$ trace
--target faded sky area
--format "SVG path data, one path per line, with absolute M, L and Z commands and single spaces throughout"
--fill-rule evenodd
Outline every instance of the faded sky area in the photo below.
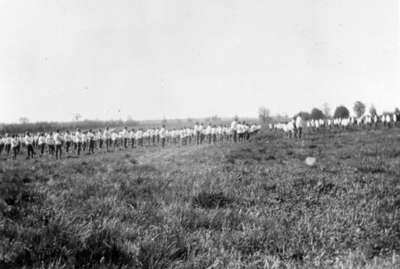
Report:
M 15 122 L 23 115 L 31 120 L 70 121 L 74 113 L 81 113 L 84 119 L 125 119 L 129 115 L 138 120 L 147 119 L 201 117 L 214 115 L 227 116 L 257 116 L 257 107 L 266 106 L 274 113 L 292 114 L 328 102 L 332 108 L 341 104 L 349 106 L 358 99 L 369 105 L 373 102 L 379 111 L 392 111 L 400 105 L 399 57 L 399 5 L 397 0 L 224 0 L 220 1 L 210 0 L 156 0 L 40 0 L 32 1 L 0 0 L 0 122 Z

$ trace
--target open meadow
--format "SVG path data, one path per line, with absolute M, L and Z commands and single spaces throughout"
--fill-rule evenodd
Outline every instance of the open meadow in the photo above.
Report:
M 263 131 L 246 143 L 159 148 L 151 147 L 111 153 L 100 153 L 79 158 L 66 158 L 62 161 L 46 158 L 31 160 L 0 160 L 0 268 L 262 268 L 400 268 L 400 128 L 348 131 L 330 130 L 307 134 L 303 140 L 289 139 L 278 133 Z M 304 165 L 306 156 L 313 156 L 317 160 L 314 166 Z

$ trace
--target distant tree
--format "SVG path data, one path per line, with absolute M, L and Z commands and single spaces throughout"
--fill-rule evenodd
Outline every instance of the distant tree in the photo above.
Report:
M 366 108 L 365 104 L 360 101 L 358 101 L 354 103 L 353 110 L 355 114 L 358 117 L 360 117 L 365 114 Z
M 304 111 L 297 113 L 295 116 L 295 118 L 300 115 L 303 120 L 310 120 L 312 118 L 310 113 L 309 112 L 305 112 Z
M 400 109 L 399 108 L 395 108 L 394 113 L 398 115 L 400 114 Z
M 25 124 L 29 123 L 29 119 L 26 117 L 21 117 L 20 116 L 19 121 L 21 124 Z
M 127 118 L 126 122 L 133 122 L 134 121 L 132 116 L 130 115 L 128 115 Z
M 323 105 L 323 112 L 326 117 L 330 117 L 331 115 L 331 110 L 329 104 L 325 102 Z
M 218 115 L 214 115 L 211 117 L 211 121 L 212 121 L 214 122 L 219 121 L 219 116 Z
M 373 116 L 377 115 L 377 113 L 376 109 L 374 105 L 371 105 L 369 109 L 369 113 L 372 117 Z
M 264 124 L 265 124 L 270 117 L 270 110 L 265 107 L 260 107 L 258 111 L 259 121 Z
M 323 119 L 325 116 L 323 112 L 319 109 L 317 108 L 313 108 L 311 112 L 311 118 L 315 120 L 319 119 Z
M 83 116 L 79 113 L 75 113 L 74 115 L 73 113 L 73 121 L 80 121 L 82 117 Z
M 335 110 L 334 114 L 334 118 L 348 118 L 350 114 L 349 110 L 344 106 L 342 105 L 340 106 L 338 106 Z
M 291 119 L 287 116 L 289 115 L 283 114 L 278 114 L 273 117 L 275 123 L 276 122 L 287 122 Z

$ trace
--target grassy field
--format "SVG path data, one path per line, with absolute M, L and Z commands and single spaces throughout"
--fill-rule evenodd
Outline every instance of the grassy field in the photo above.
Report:
M 71 158 L 58 162 L 54 160 L 0 161 L 0 268 L 30 267 L 37 268 L 303 268 L 400 268 L 400 129 L 342 132 L 335 131 L 309 135 L 302 141 L 290 140 L 279 135 L 263 132 L 246 144 L 172 148 L 151 148 L 89 156 L 79 159 Z M 318 159 L 314 167 L 305 166 L 303 159 L 312 155 Z

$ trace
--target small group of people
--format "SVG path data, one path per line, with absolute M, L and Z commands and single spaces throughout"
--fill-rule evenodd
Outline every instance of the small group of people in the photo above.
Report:
M 65 130 L 67 131 L 44 132 L 33 134 L 29 132 L 17 135 L 18 134 L 0 136 L 0 157 L 3 153 L 7 156 L 11 156 L 14 161 L 22 151 L 22 148 L 26 149 L 27 159 L 31 159 L 37 156 L 42 156 L 46 154 L 53 156 L 57 159 L 61 159 L 64 151 L 69 154 L 80 155 L 84 152 L 88 154 L 93 154 L 97 151 L 111 151 L 148 146 L 157 146 L 164 147 L 167 145 L 183 146 L 190 145 L 213 144 L 233 142 L 234 143 L 241 143 L 246 141 L 260 130 L 262 126 L 255 124 L 249 124 L 243 121 L 234 120 L 230 126 L 226 125 L 218 125 L 209 123 L 206 125 L 197 122 L 192 128 L 187 127 L 181 128 L 167 129 L 165 125 L 159 128 L 152 128 L 146 129 L 142 128 L 134 129 L 129 129 L 125 127 L 121 129 L 112 129 L 108 127 L 104 129 L 92 130 L 93 129 L 83 131 L 79 129 L 73 131 Z
M 342 118 L 338 118 L 316 119 L 304 120 L 301 115 L 297 115 L 288 122 L 284 123 L 270 123 L 268 127 L 272 130 L 279 130 L 284 132 L 288 137 L 301 138 L 303 134 L 303 129 L 311 130 L 314 131 L 322 129 L 330 129 L 337 128 L 346 129 L 351 127 L 360 128 L 375 128 L 384 127 L 389 128 L 393 127 L 400 126 L 400 116 L 394 113 L 393 114 L 375 115 L 366 114 L 358 118 L 354 117 Z

